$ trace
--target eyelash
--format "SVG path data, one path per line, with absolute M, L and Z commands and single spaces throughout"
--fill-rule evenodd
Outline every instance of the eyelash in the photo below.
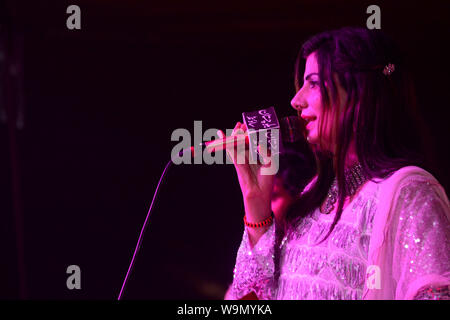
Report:
M 319 83 L 318 81 L 309 81 L 310 85 L 311 90 L 312 89 L 316 86 L 320 84 Z

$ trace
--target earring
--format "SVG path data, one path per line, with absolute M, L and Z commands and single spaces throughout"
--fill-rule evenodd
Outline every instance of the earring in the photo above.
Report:
M 386 65 L 383 70 L 383 74 L 386 76 L 390 76 L 395 70 L 395 65 L 390 63 Z

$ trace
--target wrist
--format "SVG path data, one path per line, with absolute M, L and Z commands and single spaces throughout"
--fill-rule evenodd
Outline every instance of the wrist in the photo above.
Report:
M 259 201 L 244 201 L 244 205 L 246 220 L 249 222 L 253 223 L 257 223 L 270 217 L 272 212 L 271 208 L 270 203 L 269 201 L 262 201 L 260 198 Z
M 270 215 L 267 219 L 261 220 L 257 222 L 251 222 L 247 220 L 246 216 L 245 214 L 243 219 L 245 225 L 250 228 L 257 228 L 268 227 L 272 224 L 274 220 L 274 215 L 272 211 Z

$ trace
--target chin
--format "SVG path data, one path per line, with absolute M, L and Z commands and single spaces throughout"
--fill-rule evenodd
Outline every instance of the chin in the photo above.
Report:
M 308 135 L 307 138 L 308 143 L 313 144 L 318 144 L 318 138 L 314 135 Z

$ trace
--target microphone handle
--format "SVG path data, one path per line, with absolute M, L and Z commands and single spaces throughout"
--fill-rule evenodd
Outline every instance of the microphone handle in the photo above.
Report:
M 247 145 L 249 144 L 249 139 L 247 134 L 241 134 L 239 135 L 226 137 L 221 139 L 218 139 L 206 142 L 202 144 L 209 153 L 217 151 L 221 151 L 232 145 L 235 147 L 244 143 Z
M 196 157 L 195 156 L 196 149 L 201 151 L 205 150 L 209 153 L 225 150 L 227 146 L 235 145 L 233 146 L 236 147 L 244 142 L 247 146 L 249 143 L 248 134 L 240 134 L 240 135 L 225 137 L 226 138 L 217 139 L 201 143 L 197 148 L 193 146 L 188 149 L 183 149 L 185 150 L 180 151 L 179 155 L 182 156 L 186 152 L 190 152 L 192 157 Z

